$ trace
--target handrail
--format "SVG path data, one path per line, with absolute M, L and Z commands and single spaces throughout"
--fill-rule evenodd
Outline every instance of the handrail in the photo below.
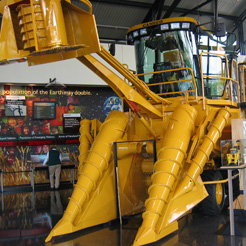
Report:
M 219 180 L 211 181 L 207 181 L 203 182 L 204 185 L 217 184 L 227 183 L 228 181 L 228 177 L 227 179 Z M 232 179 L 234 179 L 238 177 L 240 175 L 237 174 L 233 176 Z
M 187 92 L 195 92 L 196 99 L 197 97 L 197 87 L 193 71 L 192 69 L 188 67 L 183 67 L 185 68 L 180 68 L 165 70 L 150 72 L 146 73 L 136 74 L 137 77 L 147 75 L 156 74 L 172 72 L 187 70 L 189 70 L 191 73 L 192 78 L 191 79 L 177 80 L 161 82 L 150 84 L 145 83 L 149 87 L 159 85 L 163 85 L 179 83 L 190 81 L 192 81 L 195 89 L 182 91 L 169 92 L 163 93 L 157 93 L 157 95 L 162 95 L 177 94 Z
M 237 91 L 238 95 L 240 94 L 239 87 L 240 86 L 239 81 L 232 79 L 234 78 L 227 77 L 223 77 L 211 75 L 203 75 L 204 78 L 210 78 L 215 79 L 228 80 L 230 83 L 229 82 L 230 86 L 230 90 L 232 87 L 231 82 L 233 82 L 237 84 Z M 231 93 L 230 98 L 232 102 L 233 100 L 232 94 Z M 218 94 L 217 96 L 219 96 Z M 225 85 L 224 86 L 225 88 Z
M 11 173 L 20 173 L 27 172 L 31 172 L 31 170 L 19 171 L 6 172 L 2 170 L 0 170 L 0 172 L 8 174 Z
M 232 82 L 236 83 L 237 86 L 238 102 L 240 102 L 240 96 L 239 98 L 240 93 L 239 86 L 240 86 L 239 81 L 235 80 L 234 80 L 232 76 L 229 76 L 229 70 L 228 59 L 226 55 L 222 54 L 215 53 L 211 52 L 201 52 L 200 57 L 201 67 L 202 69 L 202 56 L 206 55 L 207 54 L 216 57 L 222 57 L 225 59 L 226 63 L 226 77 L 222 76 L 209 75 L 203 74 L 203 70 L 201 74 L 202 89 L 203 107 L 205 111 L 205 101 L 204 82 L 204 78 L 218 79 L 225 80 L 229 80 L 229 92 L 230 90 L 229 97 L 229 101 L 233 102 L 231 103 L 235 102 L 233 96 L 233 89 Z M 225 92 L 225 88 L 226 84 L 224 84 L 224 90 Z
M 236 60 L 234 59 L 233 58 L 231 65 L 231 75 L 232 79 L 234 79 L 233 76 L 234 72 L 234 68 L 233 64 L 235 63 L 235 67 L 238 68 L 238 64 Z M 238 69 L 236 69 L 236 79 L 240 78 L 239 77 Z
M 171 104 L 169 103 L 171 102 L 166 99 L 160 97 L 152 91 L 149 88 L 144 81 L 140 80 L 137 75 L 132 74 L 125 66 L 121 66 L 123 65 L 102 46 L 101 47 L 101 51 L 97 53 L 99 56 L 117 71 L 126 79 L 132 84 L 134 85 L 132 88 L 136 89 L 140 95 L 144 96 L 146 98 L 151 98 L 154 102 L 158 103 L 162 103 L 165 105 Z M 82 60 L 78 58 L 78 60 L 80 60 L 81 61 Z M 85 62 L 84 65 L 86 65 Z

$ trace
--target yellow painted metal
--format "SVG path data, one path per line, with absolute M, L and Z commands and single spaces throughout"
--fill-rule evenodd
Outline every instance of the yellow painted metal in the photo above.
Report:
M 198 25 L 197 21 L 194 19 L 190 17 L 174 17 L 170 18 L 164 19 L 153 21 L 150 22 L 137 25 L 134 26 L 129 29 L 128 28 L 128 33 L 137 29 L 146 28 L 146 27 L 158 25 L 167 23 L 178 22 L 191 22 L 196 24 L 197 25 Z M 202 25 L 201 28 L 205 29 Z
M 230 77 L 229 72 L 229 64 L 227 56 L 223 54 L 214 53 L 210 52 L 202 52 L 200 55 L 201 67 L 203 67 L 202 62 L 202 56 L 209 56 L 218 57 L 222 59 L 220 60 L 225 60 L 225 70 L 224 72 L 222 68 L 221 70 L 221 76 L 207 75 L 203 74 L 202 77 L 202 85 L 203 103 L 203 107 L 205 110 L 205 105 L 210 104 L 219 105 L 232 105 L 237 107 L 237 104 L 239 101 L 240 90 L 239 89 L 240 87 L 238 79 L 238 73 L 239 72 L 232 68 L 238 65 L 237 64 L 235 60 L 232 60 L 231 71 L 232 75 Z M 207 100 L 207 102 L 205 102 L 206 98 L 204 92 L 204 80 L 206 79 L 215 79 L 220 82 L 217 84 L 222 84 L 225 89 L 222 96 L 221 94 L 221 96 L 220 100 Z M 235 92 L 236 90 L 237 95 L 236 97 Z M 226 84 L 227 82 L 227 86 L 225 86 Z
M 139 92 L 139 93 L 147 98 L 151 98 L 153 101 L 157 103 L 170 104 L 170 102 L 166 99 L 160 97 L 149 89 L 147 85 L 144 82 L 134 75 L 124 66 L 116 59 L 106 50 L 102 47 L 101 46 L 101 51 L 97 54 L 101 57 L 110 65 L 115 69 L 122 75 L 123 75 L 125 79 L 133 85 Z
M 58 13 L 64 18 L 64 25 L 57 32 L 52 32 L 53 28 L 50 28 L 50 36 L 49 40 L 55 40 L 58 45 L 59 36 L 62 36 L 61 40 L 64 40 L 62 44 L 56 46 L 55 42 L 49 42 L 50 46 L 43 50 L 39 52 L 35 52 L 28 56 L 28 61 L 29 65 L 34 65 L 57 61 L 77 57 L 82 56 L 86 54 L 89 54 L 100 51 L 100 47 L 98 35 L 94 15 L 91 14 L 92 10 L 89 7 L 89 12 L 85 11 L 66 1 L 58 1 L 56 5 L 60 5 L 62 11 Z M 65 42 L 65 35 L 67 40 L 67 46 Z M 50 14 L 52 10 L 50 10 L 46 15 Z M 45 2 L 48 0 L 41 0 Z M 63 33 L 62 28 L 64 28 L 64 32 Z
M 150 87 L 158 85 L 162 85 L 175 84 L 184 82 L 188 81 L 192 81 L 194 89 L 190 89 L 186 91 L 182 91 L 167 93 L 160 93 L 156 95 L 167 95 L 181 93 L 188 92 L 186 93 L 193 92 L 195 93 L 195 98 L 197 98 L 197 86 L 195 81 L 195 77 L 192 69 L 188 67 L 183 67 L 185 68 L 179 68 L 171 69 L 163 71 L 158 71 L 146 73 L 138 74 L 136 76 L 150 75 L 153 74 L 170 73 L 170 72 L 174 73 L 175 72 L 188 70 L 190 73 L 192 78 L 190 79 L 180 80 L 174 81 L 176 80 L 170 81 L 160 82 L 156 83 L 148 84 L 148 87 Z
M 181 105 L 173 112 L 167 132 L 163 142 L 163 146 L 158 153 L 158 159 L 154 166 L 155 171 L 151 178 L 152 180 L 152 184 L 148 189 L 149 197 L 145 202 L 146 210 L 143 215 L 143 221 L 142 225 L 138 231 L 134 244 L 135 245 L 140 245 L 156 241 L 157 240 L 170 233 L 170 224 L 166 226 L 166 228 L 159 227 L 159 219 L 163 214 L 165 208 L 171 197 L 170 195 L 173 191 L 179 180 L 179 176 L 183 167 L 189 142 L 195 128 L 195 121 L 197 114 L 196 110 L 192 107 L 188 105 Z M 174 222 L 171 229 L 178 229 Z
M 150 114 L 157 115 L 155 116 L 161 117 L 162 113 L 157 109 L 144 97 L 128 84 L 111 70 L 91 55 L 86 55 L 82 57 L 78 57 L 77 59 L 85 65 L 91 70 L 93 71 L 101 78 L 115 91 L 118 96 L 122 98 L 126 98 L 131 101 L 132 101 L 146 110 L 148 110 Z M 150 91 L 147 86 L 147 88 L 148 89 L 150 93 Z
M 128 155 L 135 154 L 139 154 L 141 152 L 142 148 L 142 144 L 139 142 L 131 142 L 129 143 L 122 143 L 118 145 L 117 152 L 117 156 L 120 160 L 121 159 L 127 156 Z
M 218 140 L 221 135 L 224 128 L 226 126 L 231 115 L 230 110 L 227 108 L 223 108 L 218 111 L 218 113 L 210 127 L 210 129 L 208 133 L 205 137 L 195 156 L 191 161 L 191 164 L 177 192 L 178 193 L 182 194 L 188 192 L 192 189 L 196 182 L 196 180 L 203 171 L 203 168 L 209 158 L 210 155 L 213 149 L 215 144 Z
M 221 204 L 223 200 L 223 188 L 221 183 L 217 183 L 219 184 L 216 184 L 216 198 L 217 204 Z
M 139 112 L 139 110 L 135 104 L 131 101 L 130 101 L 126 98 L 124 98 L 125 103 L 127 104 L 132 111 L 136 113 L 138 117 L 141 122 L 151 135 L 155 140 L 157 137 L 156 133 L 154 131 L 150 125 L 147 121 Z
M 241 118 L 240 111 L 237 104 L 240 101 L 233 98 L 232 87 L 233 82 L 239 88 L 236 74 L 233 78 L 225 74 L 228 70 L 228 62 L 225 56 L 227 66 L 221 77 L 209 76 L 214 79 L 229 81 L 229 96 L 218 100 L 206 99 L 204 91 L 204 81 L 202 80 L 202 96 L 198 96 L 193 72 L 190 68 L 174 69 L 165 72 L 174 72 L 180 70 L 189 69 L 191 74 L 195 89 L 187 92 L 185 96 L 171 97 L 167 100 L 152 92 L 146 84 L 134 75 L 99 44 L 98 34 L 91 4 L 88 0 L 82 0 L 88 7 L 88 12 L 78 8 L 69 1 L 51 0 L 30 0 L 30 4 L 23 4 L 23 1 L 9 0 L 3 0 L 0 4 L 0 10 L 3 14 L 2 27 L 0 37 L 0 60 L 13 59 L 27 57 L 29 65 L 33 65 L 62 60 L 75 57 L 104 80 L 130 107 L 128 115 L 114 110 L 102 125 L 96 120 L 85 120 L 81 122 L 80 135 L 79 178 L 67 208 L 63 217 L 51 232 L 45 241 L 50 241 L 52 237 L 70 233 L 117 218 L 117 214 L 115 178 L 115 170 L 113 158 L 113 143 L 123 139 L 128 141 L 139 140 L 155 140 L 158 153 L 158 160 L 153 167 L 153 145 L 124 143 L 118 150 L 118 162 L 120 169 L 119 174 L 120 178 L 119 187 L 122 205 L 122 214 L 131 214 L 135 211 L 143 208 L 142 198 L 146 195 L 141 191 L 148 187 L 149 198 L 145 202 L 146 210 L 143 216 L 143 223 L 138 232 L 134 245 L 141 245 L 156 241 L 178 229 L 177 220 L 191 209 L 208 195 L 200 176 L 207 162 L 214 165 L 213 161 L 209 159 L 211 154 L 219 151 L 218 142 L 221 136 L 230 135 L 230 118 Z M 187 17 L 175 18 L 168 19 L 146 23 L 133 27 L 129 31 L 171 22 L 189 22 L 197 24 L 195 20 Z M 91 53 L 96 53 L 114 69 L 122 75 L 123 79 L 92 56 Z M 168 82 L 173 83 L 183 82 L 187 80 Z M 195 92 L 194 96 L 190 96 L 188 92 Z M 138 172 L 138 179 L 133 175 Z
M 117 142 L 117 158 L 118 156 L 117 165 L 117 185 L 119 209 L 119 214 L 120 218 L 123 216 L 127 216 L 140 213 L 144 211 L 144 203 L 147 198 L 147 189 L 149 185 L 150 176 L 142 172 L 142 165 L 144 157 L 141 153 L 143 142 Z M 152 163 L 148 163 L 153 166 L 153 158 L 149 158 Z M 152 168 L 151 172 L 154 170 Z
M 91 130 L 90 128 L 91 135 L 93 138 L 94 139 L 95 139 L 99 131 L 100 127 L 102 123 L 97 119 L 93 119 L 92 121 L 91 119 Z
M 191 192 L 183 193 L 184 194 L 177 193 L 177 189 L 179 191 L 180 183 L 178 184 L 173 196 L 169 203 L 167 205 L 165 212 L 159 222 L 161 226 L 165 231 L 165 226 L 170 225 L 168 224 L 173 223 L 189 212 L 194 207 L 200 202 L 208 196 L 208 194 L 200 176 L 199 176 L 196 181 L 195 185 L 193 187 L 190 191 Z
M 1 34 L 0 39 L 0 60 L 3 61 L 7 59 L 15 59 L 27 57 L 29 65 L 35 65 L 72 58 L 100 51 L 100 47 L 96 25 L 94 16 L 92 14 L 92 10 L 91 3 L 86 0 L 81 1 L 89 6 L 89 12 L 83 10 L 73 5 L 69 1 L 51 0 L 31 0 L 29 4 L 25 4 L 21 1 L 5 1 L 6 5 L 3 9 L 3 17 Z M 15 8 L 16 12 L 9 10 Z
M 80 230 L 80 229 L 109 221 L 115 219 L 117 215 L 115 199 L 116 200 L 114 187 L 112 185 L 114 182 L 114 168 L 113 163 L 110 162 L 112 157 L 112 143 L 121 138 L 125 134 L 125 130 L 128 123 L 128 118 L 124 113 L 117 111 L 111 111 L 105 122 L 101 126 L 99 133 L 91 148 L 82 171 L 78 180 L 71 198 L 63 217 L 53 229 L 47 238 L 46 242 L 51 240 L 52 237 L 69 233 Z
M 245 62 L 241 64 L 239 64 L 239 69 L 240 75 L 239 77 L 241 78 L 241 82 L 242 98 L 242 102 L 246 102 L 246 95 L 245 91 L 246 79 L 246 60 L 245 58 Z
M 51 47 L 63 46 L 68 45 L 67 35 L 66 32 L 64 16 L 63 15 L 61 1 L 59 0 L 45 0 L 47 1 L 42 1 L 46 27 L 47 35 L 48 40 L 47 47 Z
M 16 38 L 13 22 L 14 22 L 13 17 L 11 14 L 10 9 L 8 6 L 4 6 L 4 10 L 2 18 L 1 28 L 0 41 L 0 60 L 3 61 L 9 59 L 18 59 L 28 55 L 30 51 L 25 51 L 22 49 L 17 48 L 21 46 L 21 45 Z
M 142 123 L 151 134 L 151 135 L 155 140 L 157 137 L 157 136 L 153 129 L 152 128 L 144 118 L 145 117 L 140 116 L 139 118 Z
M 0 13 L 3 14 L 5 6 L 15 5 L 16 6 L 22 2 L 24 0 L 3 0 L 1 1 L 0 2 Z
M 23 38 L 22 38 L 24 45 L 24 49 L 28 50 L 32 48 L 38 47 L 37 39 L 36 34 L 36 28 L 32 25 L 35 25 L 32 21 L 35 17 L 33 4 L 26 4 L 24 5 L 20 5 L 18 9 L 19 10 L 18 14 L 19 22 L 21 26 L 21 31 Z
M 219 184 L 228 183 L 228 179 L 223 179 L 223 180 L 209 181 L 203 182 L 204 185 L 213 184 Z M 236 177 L 238 177 L 236 176 L 238 175 L 234 176 L 233 175 L 232 180 Z
M 78 158 L 79 159 L 78 174 L 80 175 L 84 165 L 84 163 L 88 155 L 89 147 L 90 149 L 90 144 L 92 144 L 93 140 L 90 134 L 90 129 L 91 121 L 86 119 L 85 119 L 80 122 L 80 135 L 79 142 L 80 140 L 79 150 L 80 154 Z

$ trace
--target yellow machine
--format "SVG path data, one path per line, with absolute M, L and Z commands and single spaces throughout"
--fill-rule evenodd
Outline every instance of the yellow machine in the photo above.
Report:
M 230 152 L 227 155 L 228 166 L 229 165 L 238 165 L 242 164 L 242 161 L 240 147 L 240 140 L 238 140 L 233 148 L 230 148 Z
M 143 222 L 132 245 L 144 245 L 158 240 L 178 229 L 178 220 L 208 196 L 217 202 L 203 204 L 203 211 L 212 214 L 218 213 L 223 209 L 225 198 L 225 187 L 220 183 L 216 184 L 216 194 L 208 194 L 208 184 L 204 184 L 204 180 L 219 180 L 227 177 L 220 170 L 220 139 L 231 139 L 231 119 L 241 118 L 244 113 L 244 80 L 239 83 L 237 62 L 218 52 L 199 52 L 197 40 L 203 36 L 210 40 L 209 34 L 194 19 L 185 17 L 164 19 L 134 26 L 128 32 L 128 42 L 136 47 L 137 75 L 133 74 L 100 45 L 91 4 L 88 0 L 81 0 L 85 5 L 85 11 L 64 0 L 1 0 L 1 11 L 3 15 L 0 39 L 0 59 L 2 64 L 25 58 L 30 66 L 72 58 L 76 58 L 103 79 L 117 94 L 129 108 L 127 112 L 112 111 L 102 124 L 96 120 L 83 120 L 81 124 L 79 177 L 63 217 L 53 229 L 45 241 L 49 242 L 54 237 L 70 233 L 110 221 L 128 215 L 143 213 Z M 91 53 L 97 53 L 109 66 L 102 65 Z M 119 72 L 123 78 L 119 77 L 113 70 Z

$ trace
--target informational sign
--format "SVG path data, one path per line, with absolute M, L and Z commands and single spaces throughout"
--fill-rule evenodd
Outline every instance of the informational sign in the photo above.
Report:
M 57 135 L 57 143 L 58 145 L 71 144 L 78 144 L 79 142 L 79 140 L 80 134 L 60 134 L 62 135 Z
M 5 105 L 5 116 L 26 116 L 26 103 L 25 96 L 6 96 Z
M 17 140 L 17 136 L 0 136 L 0 147 L 15 146 L 17 146 L 18 145 Z
M 41 145 L 49 145 L 56 144 L 56 135 L 39 135 L 37 136 L 18 136 L 18 145 L 20 146 L 24 146 Z
M 33 102 L 33 119 L 42 120 L 56 119 L 56 102 L 52 102 L 54 101 L 50 102 Z
M 74 144 L 78 144 L 79 140 L 80 134 L 59 134 L 55 135 L 47 135 L 27 136 L 16 136 L 18 135 L 12 136 L 3 136 L 5 135 L 0 136 L 0 147 L 15 146 L 27 146 L 48 145 L 59 145 Z
M 77 133 L 79 132 L 81 117 L 82 116 L 78 113 L 73 113 L 71 114 L 63 114 L 63 132 L 66 133 Z

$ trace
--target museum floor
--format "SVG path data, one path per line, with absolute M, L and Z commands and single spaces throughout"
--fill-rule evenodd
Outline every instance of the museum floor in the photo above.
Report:
M 41 246 L 45 245 L 44 241 L 51 229 L 58 221 L 61 217 L 68 202 L 68 198 L 72 192 L 72 187 L 63 186 L 59 191 L 49 191 L 47 186 L 33 192 L 29 191 L 6 191 L 1 194 L 0 225 L 0 246 L 4 245 L 23 246 Z M 219 216 L 205 216 L 195 213 L 188 214 L 183 219 L 179 221 L 179 230 L 160 241 L 150 244 L 152 246 L 167 246 L 171 245 L 180 246 L 200 246 L 204 245 L 215 246 L 221 246 L 225 245 L 232 246 L 246 246 L 246 216 L 243 216 L 243 210 L 240 209 L 235 211 L 236 236 L 229 236 L 229 216 L 228 211 Z M 124 219 L 121 227 L 117 221 L 78 232 L 71 236 L 62 237 L 57 239 L 52 243 L 46 244 L 48 246 L 54 245 L 61 246 L 130 246 L 134 240 L 137 230 L 141 223 L 141 216 L 137 216 Z M 241 200 L 235 201 L 238 207 L 243 207 Z

